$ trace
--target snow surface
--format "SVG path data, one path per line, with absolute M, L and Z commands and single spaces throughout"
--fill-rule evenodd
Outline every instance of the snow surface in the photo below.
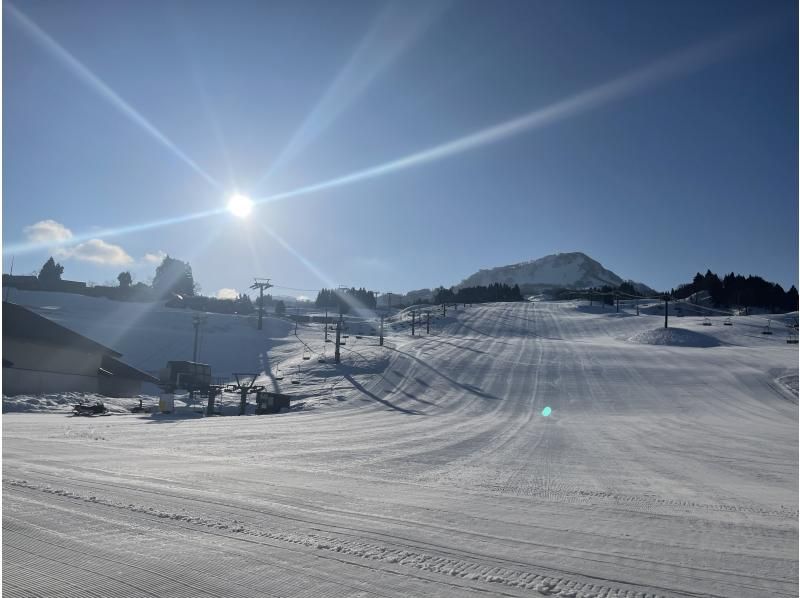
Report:
M 643 331 L 636 334 L 629 338 L 629 341 L 640 344 L 659 345 L 672 345 L 690 347 L 714 347 L 720 344 L 719 340 L 714 336 L 697 332 L 683 328 L 671 327 L 666 328 L 661 327 L 650 330 Z
M 269 373 L 261 380 L 307 395 L 308 408 L 270 416 L 195 418 L 133 414 L 79 419 L 63 413 L 8 413 L 3 416 L 3 587 L 7 595 L 182 596 L 710 596 L 796 596 L 798 592 L 798 348 L 779 335 L 761 336 L 764 321 L 738 317 L 725 328 L 720 317 L 705 327 L 701 316 L 674 321 L 682 329 L 718 340 L 714 347 L 634 343 L 628 339 L 653 333 L 664 321 L 658 313 L 636 316 L 627 306 L 620 314 L 575 303 L 526 302 L 461 308 L 434 322 L 432 334 L 412 338 L 407 327 L 395 326 L 382 349 L 374 337 L 349 337 L 341 366 L 303 359 L 303 343 L 322 353 L 322 329 L 311 325 L 269 336 Z M 302 379 L 302 385 L 275 379 L 276 362 Z M 227 347 L 231 333 L 205 339 Z

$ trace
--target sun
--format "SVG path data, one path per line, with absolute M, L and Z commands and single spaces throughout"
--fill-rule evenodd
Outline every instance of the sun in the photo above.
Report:
M 237 217 L 242 219 L 247 217 L 251 212 L 253 208 L 253 201 L 245 195 L 239 194 L 238 193 L 231 196 L 228 201 L 227 206 L 228 211 Z

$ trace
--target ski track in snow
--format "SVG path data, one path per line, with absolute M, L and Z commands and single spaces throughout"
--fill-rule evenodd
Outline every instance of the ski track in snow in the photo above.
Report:
M 301 367 L 308 410 L 274 416 L 182 419 L 134 416 L 65 420 L 65 414 L 15 413 L 3 416 L 3 587 L 8 596 L 558 596 L 562 597 L 741 596 L 796 596 L 798 591 L 797 460 L 797 347 L 759 336 L 760 325 L 735 317 L 733 327 L 701 327 L 702 318 L 683 318 L 675 325 L 719 339 L 719 346 L 695 347 L 639 344 L 626 340 L 656 329 L 663 316 L 587 312 L 571 303 L 523 303 L 463 307 L 434 322 L 433 335 L 414 338 L 398 326 L 382 350 L 368 337 L 343 346 L 343 367 L 306 363 L 285 343 L 279 360 L 287 370 Z M 320 328 L 300 327 L 300 340 L 321 351 Z

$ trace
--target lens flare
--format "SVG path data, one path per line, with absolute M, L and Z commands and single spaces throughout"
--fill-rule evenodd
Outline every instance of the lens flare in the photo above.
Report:
M 11 4 L 3 5 L 26 32 L 44 48 L 94 91 L 169 150 L 215 188 L 220 188 L 220 184 L 187 155 L 171 140 L 87 67 L 70 53 L 20 10 Z

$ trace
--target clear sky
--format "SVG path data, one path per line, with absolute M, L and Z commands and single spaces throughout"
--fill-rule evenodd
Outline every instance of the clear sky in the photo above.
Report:
M 256 275 L 299 290 L 342 284 L 396 292 L 456 283 L 480 268 L 504 265 L 565 251 L 583 251 L 620 275 L 663 290 L 690 280 L 696 271 L 755 273 L 788 287 L 798 279 L 798 13 L 794 1 L 453 1 L 343 2 L 186 1 L 3 2 L 3 270 L 31 274 L 52 254 L 65 266 L 64 278 L 104 283 L 128 269 L 136 282 L 149 280 L 162 253 L 189 261 L 205 295 L 227 287 L 245 291 Z M 260 202 L 247 221 L 224 211 L 228 196 L 237 190 Z

